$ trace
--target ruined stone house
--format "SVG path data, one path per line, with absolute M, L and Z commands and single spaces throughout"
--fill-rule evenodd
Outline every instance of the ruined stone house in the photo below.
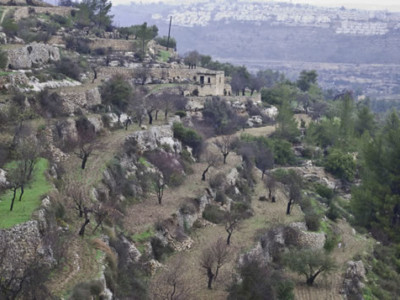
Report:
M 201 96 L 222 96 L 227 94 L 228 92 L 225 87 L 225 77 L 223 71 L 217 71 L 206 70 L 202 71 L 198 71 L 195 75 L 194 74 L 192 79 L 194 83 L 193 88 L 194 88 L 192 93 Z

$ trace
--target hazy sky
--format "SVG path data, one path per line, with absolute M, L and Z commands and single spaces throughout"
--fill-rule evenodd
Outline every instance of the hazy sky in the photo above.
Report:
M 369 9 L 373 9 L 395 11 L 400 11 L 400 0 L 282 0 L 278 2 L 286 2 L 308 4 L 316 5 L 321 6 L 329 6 L 338 7 L 343 6 L 347 8 Z M 154 3 L 160 2 L 160 0 L 110 0 L 114 5 L 121 4 L 128 4 L 131 2 Z M 162 0 L 162 2 L 166 2 L 171 3 L 180 4 L 192 2 L 203 2 L 207 0 Z M 253 2 L 268 2 L 268 0 L 259 0 Z M 237 0 L 241 2 L 246 0 Z M 219 0 L 214 0 L 217 2 Z M 277 0 L 273 0 L 277 2 Z

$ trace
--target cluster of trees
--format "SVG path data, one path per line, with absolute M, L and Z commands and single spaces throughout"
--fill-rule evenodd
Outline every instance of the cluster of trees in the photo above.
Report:
M 362 182 L 360 186 L 354 188 L 352 195 L 352 207 L 358 224 L 364 226 L 373 231 L 376 237 L 398 243 L 400 240 L 398 234 L 400 226 L 400 185 L 399 181 L 400 175 L 399 163 L 400 143 L 400 121 L 397 113 L 393 111 L 387 117 L 383 126 L 373 138 L 367 134 L 365 138 L 365 142 L 360 151 L 360 156 L 362 157 L 360 170 Z
M 112 21 L 113 17 L 110 13 L 112 5 L 111 1 L 105 0 L 85 0 L 76 5 L 79 9 L 75 14 L 75 18 L 77 25 L 81 28 L 87 27 L 91 28 L 95 28 L 99 30 L 103 30 L 110 31 L 112 28 Z
M 159 112 L 162 112 L 165 120 L 170 112 L 184 110 L 186 105 L 186 99 L 181 95 L 171 91 L 165 91 L 155 94 L 146 95 L 147 92 L 145 88 L 140 89 L 138 88 L 134 89 L 133 85 L 126 80 L 123 76 L 118 75 L 113 77 L 102 85 L 101 88 L 102 103 L 106 110 L 110 110 L 116 114 L 120 118 L 122 113 L 126 113 L 128 116 L 124 125 L 127 128 L 134 118 L 138 123 L 140 127 L 146 114 L 148 116 L 149 124 L 152 124 L 154 117 L 157 121 Z

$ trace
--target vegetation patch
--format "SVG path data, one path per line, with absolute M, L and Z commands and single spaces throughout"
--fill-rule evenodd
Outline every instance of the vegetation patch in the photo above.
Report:
M 170 53 L 169 51 L 161 50 L 159 53 L 159 59 L 163 62 L 168 62 L 168 61 L 170 57 Z
M 143 253 L 145 252 L 145 244 L 154 236 L 154 232 L 155 233 L 153 228 L 148 228 L 148 229 L 140 233 L 139 233 L 132 235 L 132 239 L 135 244 L 135 245 L 140 252 Z
M 33 179 L 30 185 L 26 187 L 24 196 L 21 202 L 16 201 L 13 211 L 10 213 L 10 202 L 12 198 L 12 190 L 8 191 L 0 196 L 0 228 L 9 228 L 13 226 L 30 220 L 33 211 L 39 207 L 41 203 L 42 196 L 49 192 L 52 187 L 45 175 L 45 171 L 49 168 L 49 163 L 45 158 L 40 158 L 37 163 L 34 170 Z M 8 164 L 5 168 L 12 168 L 12 164 Z

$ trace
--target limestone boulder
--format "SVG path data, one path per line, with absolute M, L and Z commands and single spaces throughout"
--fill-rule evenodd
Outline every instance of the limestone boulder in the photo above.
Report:
M 162 126 L 154 126 L 147 130 L 138 131 L 134 133 L 126 138 L 126 143 L 136 143 L 139 151 L 143 152 L 147 151 L 151 151 L 163 146 L 163 145 L 167 145 L 174 151 L 179 153 L 182 151 L 182 147 L 181 143 L 174 138 L 172 129 L 170 125 L 164 125 Z
M 1 268 L 2 272 L 1 277 L 7 279 L 13 274 L 20 279 L 27 269 L 33 262 L 37 262 L 51 266 L 55 263 L 53 255 L 52 249 L 44 243 L 39 228 L 39 222 L 36 220 L 32 220 L 12 227 L 8 229 L 4 229 L 0 230 L 0 252 L 2 256 L 2 263 Z M 16 286 L 20 283 L 17 278 Z
M 270 118 L 274 120 L 277 116 L 279 112 L 278 113 L 278 108 L 274 106 L 269 107 L 271 108 L 267 108 L 263 110 L 263 114 L 264 114 Z
M 347 268 L 342 285 L 340 292 L 343 295 L 344 299 L 350 299 L 363 300 L 363 289 L 365 286 L 363 282 L 366 280 L 366 271 L 364 265 L 362 261 L 349 261 L 347 264 Z
M 33 67 L 38 67 L 42 66 L 51 62 L 60 60 L 60 56 L 59 49 L 56 47 L 41 43 L 34 42 L 25 46 L 13 49 L 8 50 L 8 65 L 10 69 L 29 69 Z
M 6 175 L 7 174 L 5 170 L 1 169 L 0 170 L 0 190 L 3 189 L 5 189 L 8 185 L 8 183 Z

